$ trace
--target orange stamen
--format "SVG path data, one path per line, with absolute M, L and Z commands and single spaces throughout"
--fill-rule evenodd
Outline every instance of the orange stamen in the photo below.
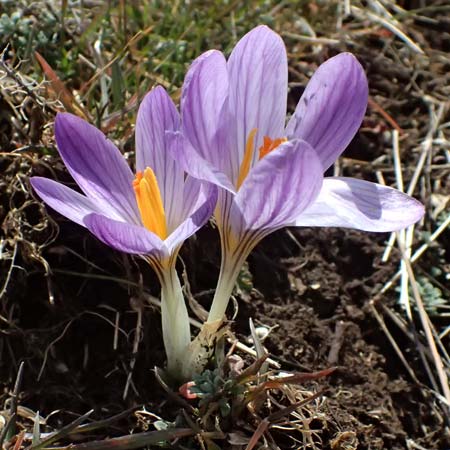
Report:
M 287 138 L 277 138 L 272 140 L 269 136 L 264 136 L 263 140 L 263 144 L 259 149 L 259 159 L 261 159 L 280 145 L 285 142 L 287 142 Z
M 250 170 L 253 158 L 254 150 L 254 140 L 257 130 L 256 128 L 251 131 L 247 140 L 246 145 L 244 156 L 240 168 L 238 178 L 237 187 L 238 191 L 247 176 Z M 272 139 L 268 136 L 264 136 L 263 141 L 263 145 L 259 149 L 259 160 L 275 149 L 280 145 L 285 142 L 287 142 L 287 138 L 280 138 Z
M 159 236 L 163 240 L 167 238 L 167 230 L 165 214 L 160 191 L 155 175 L 152 169 L 147 167 L 144 172 L 137 172 L 135 180 L 133 182 L 133 186 L 135 193 L 138 206 L 144 226 L 149 230 Z
M 256 134 L 257 130 L 256 128 L 251 131 L 247 140 L 246 145 L 244 156 L 240 168 L 237 185 L 237 189 L 239 189 L 248 174 L 250 169 L 254 151 L 254 138 Z

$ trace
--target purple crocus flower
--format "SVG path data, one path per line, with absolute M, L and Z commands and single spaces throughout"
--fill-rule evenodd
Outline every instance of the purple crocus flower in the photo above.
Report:
M 40 197 L 51 207 L 71 220 L 89 229 L 95 236 L 106 244 L 120 251 L 140 255 L 150 263 L 158 275 L 162 289 L 162 309 L 163 333 L 168 359 L 168 369 L 174 371 L 179 370 L 182 358 L 190 339 L 188 316 L 175 266 L 176 259 L 182 243 L 204 225 L 213 212 L 217 197 L 217 188 L 209 183 L 202 182 L 189 176 L 185 178 L 183 170 L 170 156 L 166 150 L 166 131 L 177 131 L 180 126 L 180 118 L 175 106 L 164 89 L 158 86 L 145 97 L 139 109 L 136 127 L 136 159 L 137 173 L 135 177 L 120 151 L 98 129 L 72 114 L 57 114 L 55 132 L 59 152 L 67 168 L 83 193 L 79 193 L 53 180 L 37 177 L 31 178 L 31 184 Z M 176 320 L 177 328 L 172 326 Z
M 221 52 L 213 50 L 205 53 L 194 61 L 186 77 L 181 100 L 182 127 L 179 133 L 172 133 L 171 150 L 175 158 L 190 175 L 220 186 L 219 198 L 215 213 L 222 244 L 222 261 L 220 278 L 208 320 L 212 322 L 222 319 L 237 276 L 242 264 L 254 246 L 264 237 L 275 230 L 285 226 L 334 226 L 381 232 L 401 229 L 419 220 L 424 215 L 424 208 L 418 201 L 392 188 L 352 178 L 338 177 L 324 177 L 324 173 L 336 160 L 357 132 L 365 113 L 368 97 L 367 79 L 362 67 L 352 54 L 342 53 L 328 60 L 318 68 L 308 84 L 293 115 L 285 127 L 288 73 L 286 49 L 280 36 L 265 26 L 259 26 L 248 33 L 238 42 L 227 61 Z

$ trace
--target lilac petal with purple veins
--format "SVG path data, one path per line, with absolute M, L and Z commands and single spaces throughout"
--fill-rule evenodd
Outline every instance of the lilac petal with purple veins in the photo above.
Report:
M 187 73 L 183 88 L 180 108 L 183 120 L 183 133 L 201 156 L 212 164 L 218 169 L 230 176 L 230 146 L 228 138 L 229 124 L 230 119 L 227 100 L 228 94 L 228 72 L 225 58 L 221 52 L 214 50 L 205 53 L 195 60 Z
M 177 131 L 180 126 L 180 118 L 175 106 L 169 95 L 162 87 L 158 86 L 148 93 L 143 99 L 138 112 L 136 126 L 136 160 L 137 170 L 143 172 L 147 166 L 152 168 L 158 182 L 161 194 L 169 232 L 177 225 L 176 217 L 178 206 L 183 194 L 184 174 L 182 169 L 170 155 L 167 149 L 168 145 L 166 131 Z
M 238 159 L 238 170 L 245 151 L 246 143 L 252 130 L 256 128 L 255 146 L 257 150 L 262 144 L 264 135 L 273 139 L 283 137 L 286 113 L 287 97 L 288 70 L 286 50 L 281 37 L 266 26 L 258 26 L 243 37 L 237 44 L 230 56 L 228 63 L 230 90 L 229 108 L 236 119 L 236 131 L 234 151 Z M 254 163 L 258 158 L 258 152 L 254 153 Z
M 134 176 L 120 151 L 105 136 L 101 131 L 78 117 L 68 113 L 61 113 L 56 116 L 55 127 L 55 134 L 59 152 L 70 173 L 85 194 L 99 205 L 99 209 L 106 211 L 113 209 L 115 215 L 121 217 L 125 220 L 136 223 L 140 223 L 140 216 L 138 211 L 132 184 Z
M 165 154 L 166 144 L 165 131 L 178 131 L 180 127 L 180 118 L 175 105 L 172 100 L 163 87 L 158 86 L 153 89 L 145 96 L 140 105 L 137 116 L 136 125 L 136 165 L 137 171 L 144 171 L 146 167 L 151 167 L 157 177 L 165 174 L 168 170 L 165 170 L 166 162 Z
M 186 183 L 184 200 L 186 204 L 185 208 L 188 207 L 190 211 L 184 215 L 185 219 L 169 236 L 165 241 L 168 251 L 171 253 L 183 243 L 188 238 L 200 229 L 209 219 L 213 214 L 217 199 L 217 187 L 209 183 L 202 183 L 189 177 Z
M 85 226 L 100 240 L 107 245 L 117 250 L 132 254 L 145 255 L 153 255 L 160 258 L 168 257 L 167 250 L 162 240 L 152 232 L 148 231 L 145 227 L 131 224 L 110 219 L 100 214 L 90 214 L 84 218 Z
M 64 216 L 80 225 L 85 226 L 83 220 L 86 215 L 96 212 L 100 212 L 98 205 L 94 201 L 79 193 L 67 187 L 62 184 L 50 179 L 39 177 L 33 177 L 29 180 L 33 188 L 42 200 L 59 213 Z M 121 219 L 117 215 L 115 219 Z
M 424 206 L 417 200 L 395 189 L 366 181 L 342 177 L 326 177 L 322 189 L 314 203 L 302 213 L 298 217 L 291 225 L 298 226 L 343 227 L 375 232 L 388 232 L 402 229 L 420 220 L 424 214 Z
M 235 189 L 231 182 L 226 175 L 215 167 L 210 161 L 203 158 L 193 147 L 184 135 L 179 132 L 168 132 L 167 134 L 169 138 L 169 150 L 172 156 L 184 171 L 193 177 L 201 180 L 206 181 L 235 193 Z
M 187 217 L 188 217 L 202 205 L 211 197 L 215 203 L 217 199 L 217 187 L 213 184 L 201 181 L 187 174 L 184 185 L 184 189 L 182 199 L 179 204 L 179 223 L 181 223 Z
M 316 71 L 309 82 L 286 129 L 286 134 L 290 137 L 304 139 L 316 150 L 322 162 L 324 171 L 331 166 L 348 145 L 356 133 L 360 126 L 366 110 L 368 98 L 368 84 L 363 68 L 354 56 L 349 53 L 341 53 L 322 64 Z
M 280 146 L 257 163 L 243 183 L 235 198 L 230 210 L 230 224 L 235 236 L 244 235 L 247 230 L 274 230 L 288 224 L 313 202 L 321 189 L 323 179 L 322 166 L 314 150 L 307 142 L 299 140 L 293 140 Z

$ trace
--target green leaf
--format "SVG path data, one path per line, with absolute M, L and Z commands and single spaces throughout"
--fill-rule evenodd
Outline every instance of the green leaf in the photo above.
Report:
M 123 107 L 125 98 L 124 95 L 125 89 L 124 84 L 124 80 L 122 75 L 122 71 L 120 65 L 119 60 L 115 60 L 111 67 L 112 71 L 112 78 L 111 87 L 112 91 L 113 105 L 115 109 L 119 109 Z

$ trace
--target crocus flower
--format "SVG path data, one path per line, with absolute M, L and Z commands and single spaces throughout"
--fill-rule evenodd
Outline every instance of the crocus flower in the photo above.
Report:
M 166 130 L 177 131 L 180 125 L 179 115 L 173 102 L 163 88 L 157 87 L 145 97 L 139 109 L 136 126 L 136 160 L 137 172 L 135 176 L 120 152 L 98 129 L 72 114 L 57 114 L 55 132 L 59 152 L 67 168 L 83 193 L 79 193 L 53 180 L 37 177 L 31 178 L 31 184 L 40 197 L 51 207 L 71 220 L 87 228 L 99 239 L 115 249 L 132 254 L 140 255 L 150 263 L 158 275 L 162 289 L 162 312 L 163 334 L 168 360 L 168 368 L 172 371 L 178 370 L 190 339 L 190 330 L 187 312 L 175 266 L 176 259 L 182 243 L 205 223 L 213 212 L 218 191 L 215 186 L 197 180 L 189 176 L 185 178 L 184 173 L 166 151 Z
M 213 50 L 205 53 L 192 63 L 184 84 L 181 103 L 182 127 L 180 132 L 172 133 L 171 152 L 187 172 L 198 178 L 216 184 L 220 189 L 215 215 L 221 238 L 222 258 L 220 278 L 207 322 L 222 320 L 240 267 L 251 250 L 264 236 L 284 226 L 338 226 L 378 232 L 398 230 L 418 221 L 424 213 L 423 206 L 416 200 L 392 188 L 352 178 L 324 176 L 325 171 L 333 164 L 357 132 L 365 113 L 368 97 L 367 79 L 362 67 L 352 54 L 342 53 L 328 60 L 318 68 L 308 84 L 293 115 L 285 127 L 288 73 L 286 49 L 280 36 L 265 26 L 259 26 L 251 31 L 238 42 L 227 61 L 221 52 Z

